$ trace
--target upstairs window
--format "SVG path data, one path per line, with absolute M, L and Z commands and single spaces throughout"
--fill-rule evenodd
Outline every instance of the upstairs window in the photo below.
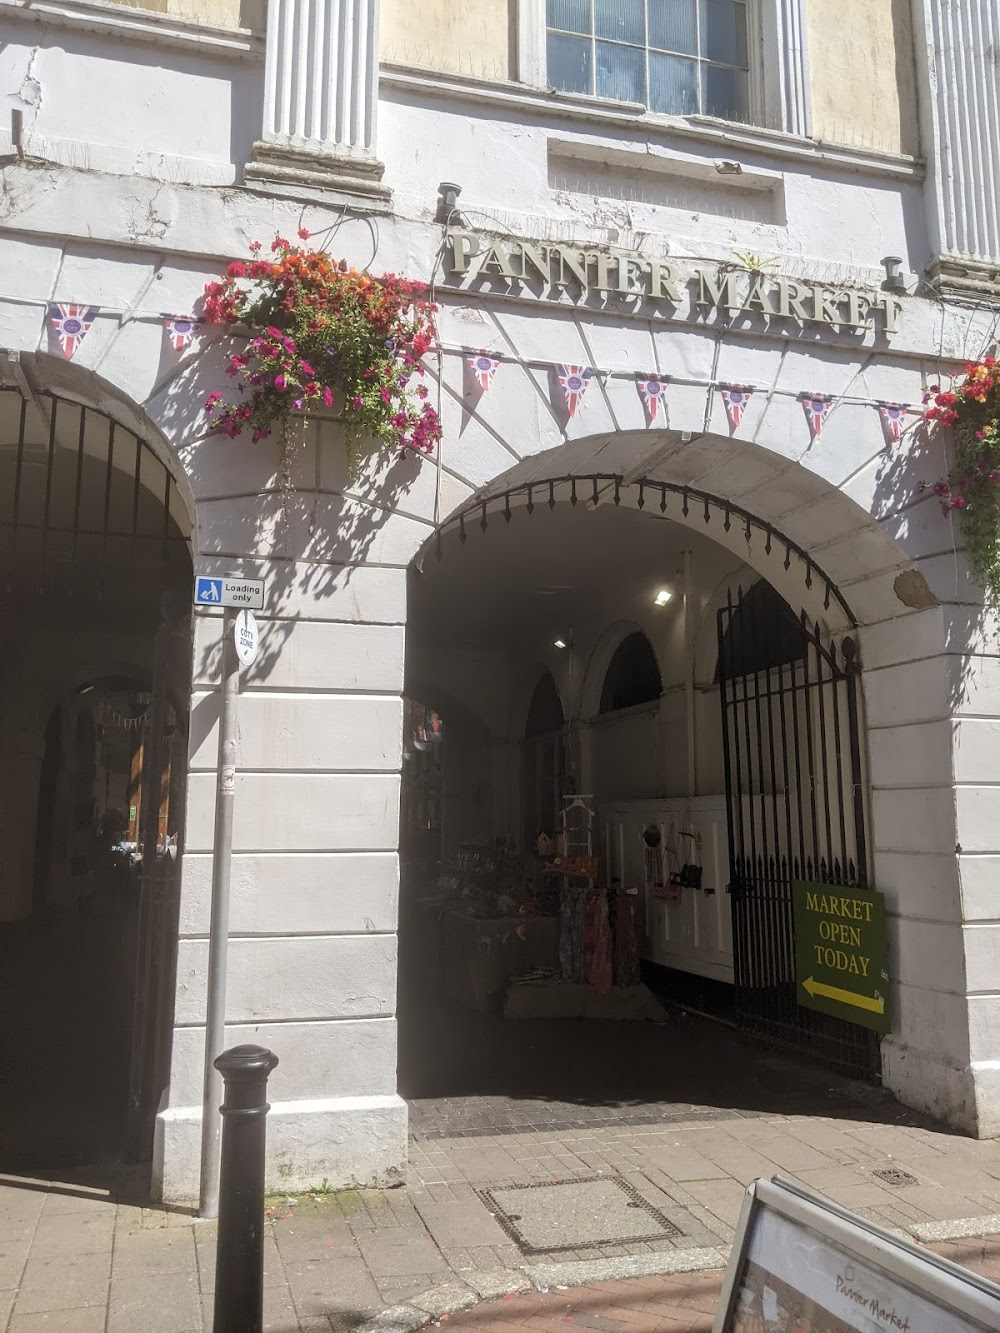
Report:
M 749 76 L 747 0 L 546 0 L 547 84 L 563 91 L 644 104 L 651 112 L 674 115 L 701 115 L 742 122 L 749 121 Z
M 647 637 L 639 630 L 625 637 L 619 645 L 609 665 L 603 684 L 599 712 L 604 714 L 658 700 L 662 694 L 662 680 L 654 651 Z

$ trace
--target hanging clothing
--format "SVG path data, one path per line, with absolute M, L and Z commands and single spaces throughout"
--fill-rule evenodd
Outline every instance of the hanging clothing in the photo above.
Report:
M 601 996 L 610 993 L 613 982 L 612 944 L 609 920 L 607 891 L 599 887 L 588 894 L 584 950 L 587 962 L 585 978 Z
M 635 915 L 635 897 L 630 895 L 623 889 L 619 888 L 617 898 L 615 944 L 615 983 L 620 986 L 634 986 L 640 983 L 640 970 Z
M 584 917 L 586 901 L 586 890 L 581 886 L 564 883 L 560 892 L 560 918 L 559 951 L 560 971 L 564 980 L 578 982 L 582 980 L 584 975 L 583 950 L 584 946 Z

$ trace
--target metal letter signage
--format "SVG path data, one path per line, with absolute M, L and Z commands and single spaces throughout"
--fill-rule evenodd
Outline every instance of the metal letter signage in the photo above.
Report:
M 1000 1328 L 1000 1287 L 859 1217 L 796 1184 L 776 1177 L 751 1183 L 744 1201 L 712 1333 L 983 1333 Z
M 212 577 L 198 576 L 195 581 L 194 598 L 195 605 L 204 606 L 235 607 L 258 610 L 263 608 L 264 601 L 265 581 L 257 579 L 246 579 L 230 577 Z
M 565 303 L 566 296 L 575 304 L 614 300 L 623 312 L 646 316 L 665 302 L 667 318 L 696 317 L 704 319 L 715 312 L 762 320 L 773 326 L 791 320 L 802 326 L 817 324 L 847 332 L 875 331 L 888 338 L 896 333 L 902 302 L 883 291 L 833 288 L 817 282 L 794 281 L 738 266 L 693 266 L 603 247 L 583 248 L 577 245 L 484 236 L 457 229 L 448 234 L 451 279 L 467 292 L 501 283 L 507 294 Z
M 887 944 L 884 897 L 880 893 L 828 884 L 796 882 L 793 886 L 797 1004 L 886 1034 L 890 1028 L 887 962 Z

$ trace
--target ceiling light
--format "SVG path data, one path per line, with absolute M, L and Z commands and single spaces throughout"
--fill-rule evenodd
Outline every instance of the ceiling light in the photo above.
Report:
M 669 589 L 661 588 L 656 593 L 654 599 L 655 606 L 662 607 L 668 604 L 671 599 L 673 594 Z
M 557 649 L 562 650 L 567 649 L 569 645 L 568 641 L 561 638 L 556 638 L 553 642 L 553 646 Z

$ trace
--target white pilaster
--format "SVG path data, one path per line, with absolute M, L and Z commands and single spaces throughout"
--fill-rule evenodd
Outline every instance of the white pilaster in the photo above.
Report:
M 517 76 L 519 81 L 534 87 L 546 87 L 546 25 L 544 0 L 517 0 Z
M 245 172 L 248 183 L 277 191 L 326 196 L 332 193 L 363 208 L 385 211 L 392 193 L 382 183 L 383 166 L 376 156 L 379 0 L 269 0 L 266 46 L 263 135 Z
M 995 0 L 919 0 L 915 6 L 917 63 L 920 87 L 922 145 L 927 164 L 927 202 L 932 258 L 929 273 L 943 292 L 1000 293 L 1000 215 L 996 201 L 1000 184 L 1000 113 L 995 58 L 1000 45 L 1000 13 Z
M 806 137 L 811 134 L 811 118 L 804 0 L 758 0 L 761 37 L 760 51 L 755 53 L 751 42 L 750 76 L 756 104 L 754 117 L 771 128 Z

